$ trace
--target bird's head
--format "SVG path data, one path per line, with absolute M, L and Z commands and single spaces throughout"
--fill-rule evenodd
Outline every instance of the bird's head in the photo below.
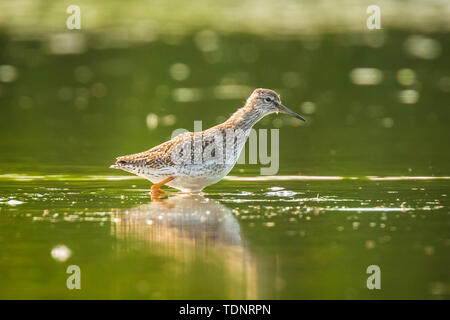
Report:
M 275 91 L 268 89 L 261 89 L 255 89 L 248 99 L 246 105 L 259 111 L 262 115 L 266 115 L 272 113 L 278 113 L 280 112 L 291 116 L 306 122 L 304 118 L 299 115 L 282 104 L 279 95 Z

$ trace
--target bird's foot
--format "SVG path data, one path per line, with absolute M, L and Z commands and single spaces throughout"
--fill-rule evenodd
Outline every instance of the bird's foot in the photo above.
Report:
M 158 203 L 169 209 L 171 209 L 175 206 L 172 204 L 170 204 L 168 203 L 166 198 L 162 198 L 160 197 L 166 194 L 166 192 L 161 190 L 157 190 L 156 192 L 152 191 L 150 193 L 151 201 L 154 202 Z
M 160 182 L 153 185 L 152 184 L 151 191 L 151 199 L 155 201 L 156 201 L 160 200 L 160 196 L 164 194 L 165 192 L 159 188 L 163 185 L 173 180 L 174 179 L 173 177 L 169 177 Z
M 153 200 L 160 200 L 160 197 L 166 193 L 158 187 L 160 186 L 158 186 L 152 185 L 150 193 L 152 201 Z

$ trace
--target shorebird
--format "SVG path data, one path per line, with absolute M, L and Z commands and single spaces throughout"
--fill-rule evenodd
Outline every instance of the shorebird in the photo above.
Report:
M 164 185 L 186 192 L 200 192 L 204 188 L 219 181 L 229 173 L 234 166 L 253 126 L 266 115 L 273 113 L 283 113 L 304 121 L 305 119 L 282 104 L 279 95 L 273 90 L 260 88 L 253 91 L 243 107 L 239 109 L 227 120 L 221 124 L 200 132 L 187 132 L 179 135 L 170 140 L 143 152 L 119 157 L 111 168 L 124 170 L 152 181 L 151 194 L 157 196 L 161 192 L 160 187 Z

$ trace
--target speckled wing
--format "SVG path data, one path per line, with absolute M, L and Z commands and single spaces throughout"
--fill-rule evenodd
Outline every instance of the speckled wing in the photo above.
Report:
M 221 164 L 225 159 L 223 154 L 217 155 L 219 159 L 214 158 L 216 150 L 212 149 L 211 157 L 204 158 L 204 153 L 208 147 L 215 141 L 215 136 L 221 137 L 222 145 L 219 151 L 223 153 L 226 147 L 225 130 L 216 128 L 213 128 L 205 131 L 196 133 L 190 132 L 183 133 L 172 139 L 149 150 L 140 153 L 118 157 L 116 163 L 112 167 L 126 170 L 134 173 L 134 171 L 140 172 L 142 168 L 150 170 L 155 174 L 166 174 L 174 169 L 180 174 L 192 174 L 192 171 L 202 171 L 214 166 L 214 170 L 219 170 L 223 165 L 218 165 L 218 160 L 222 159 Z M 236 139 L 230 143 L 236 149 Z M 197 148 L 198 144 L 202 145 L 200 149 Z
M 177 146 L 181 144 L 187 143 L 191 143 L 190 135 L 194 135 L 191 133 L 185 133 L 179 135 L 172 139 L 168 141 L 143 152 L 124 156 L 118 157 L 116 163 L 118 166 L 125 165 L 130 165 L 138 167 L 143 167 L 143 166 L 154 169 L 158 169 L 170 167 L 174 166 L 175 164 L 172 159 L 172 154 Z

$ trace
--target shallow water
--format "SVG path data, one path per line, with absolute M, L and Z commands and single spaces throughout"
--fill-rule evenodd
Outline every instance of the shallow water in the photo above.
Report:
M 301 39 L 270 39 L 254 36 L 217 34 L 219 50 L 201 53 L 192 35 L 174 44 L 161 40 L 135 46 L 110 49 L 93 48 L 84 53 L 64 56 L 46 52 L 42 43 L 1 38 L 0 64 L 14 66 L 18 76 L 14 81 L 0 84 L 0 151 L 0 298 L 37 298 L 240 299 L 265 298 L 284 299 L 345 298 L 449 298 L 450 282 L 449 138 L 449 60 L 442 54 L 432 59 L 419 59 L 405 51 L 405 44 L 415 33 L 383 31 L 382 37 L 371 41 L 368 35 L 332 35 Z M 254 87 L 270 87 L 279 91 L 285 104 L 309 119 L 305 125 L 280 115 L 267 117 L 256 128 L 280 128 L 279 172 L 270 176 L 260 176 L 260 165 L 237 165 L 226 179 L 197 195 L 186 195 L 171 190 L 159 201 L 150 201 L 148 181 L 108 168 L 116 156 L 142 151 L 168 139 L 175 128 L 193 129 L 193 120 L 203 120 L 204 129 L 218 123 L 238 107 Z M 67 290 L 67 266 L 78 265 L 81 270 L 81 290 Z M 367 290 L 367 266 L 378 265 L 381 270 L 381 290 Z M 444 52 L 450 50 L 447 34 L 429 34 Z M 176 63 L 183 63 L 190 71 L 186 80 L 170 73 Z M 361 85 L 361 81 L 376 80 L 380 71 L 384 75 L 378 85 Z
M 372 181 L 367 179 L 337 180 L 302 177 L 302 181 L 239 181 L 239 191 L 234 178 L 212 187 L 204 194 L 191 195 L 171 192 L 159 201 L 150 201 L 147 182 L 136 179 L 126 179 L 122 176 L 96 177 L 79 175 L 68 177 L 41 177 L 21 176 L 1 178 L 0 227 L 2 254 L 0 269 L 2 276 L 2 298 L 97 298 L 243 298 L 444 298 L 448 281 L 449 250 L 450 240 L 448 232 L 449 202 L 447 193 L 442 191 L 448 188 L 448 179 L 437 179 Z M 378 264 L 382 271 L 382 291 L 369 291 L 366 287 L 366 267 Z M 82 276 L 81 291 L 69 291 L 65 286 L 67 265 L 80 265 Z

